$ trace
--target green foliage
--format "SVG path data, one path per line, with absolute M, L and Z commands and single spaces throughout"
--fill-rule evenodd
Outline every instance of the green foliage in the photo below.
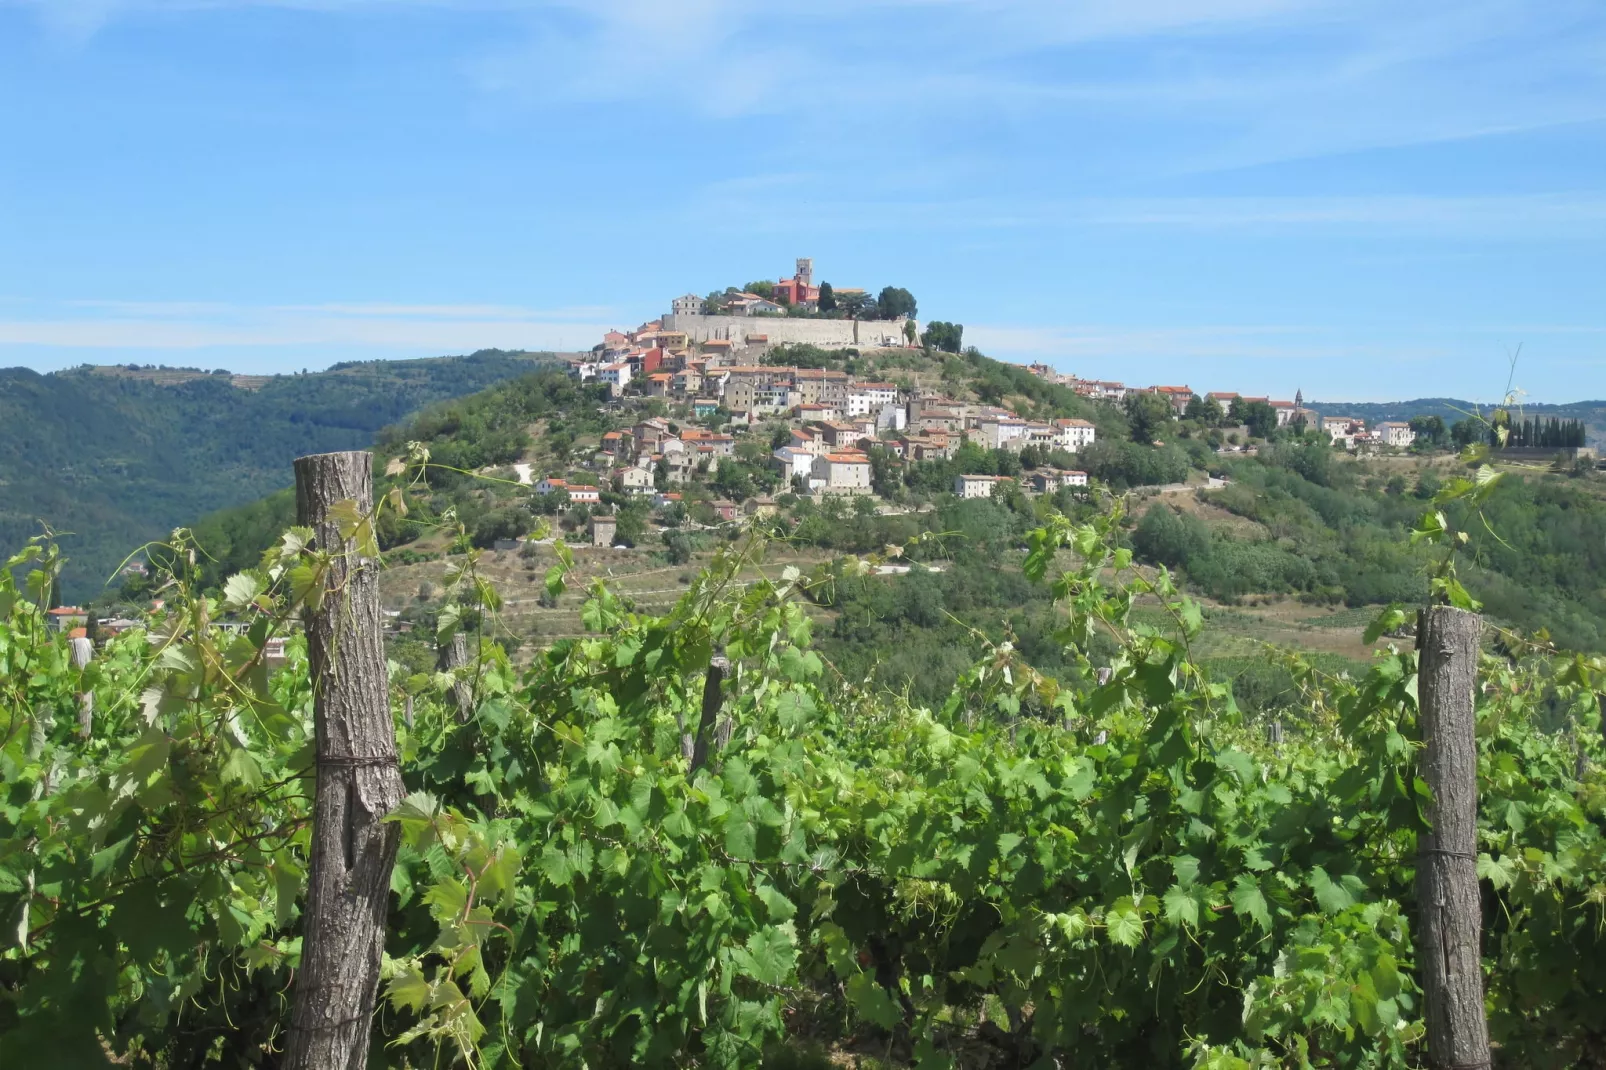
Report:
M 1128 393 L 1124 402 L 1124 409 L 1131 428 L 1131 437 L 1134 442 L 1146 445 L 1159 439 L 1174 419 L 1175 412 L 1169 400 L 1163 395 L 1147 391 L 1134 391 Z
M 290 483 L 292 459 L 303 454 L 366 448 L 381 429 L 432 403 L 477 391 L 540 366 L 539 356 L 490 350 L 466 357 L 339 364 L 322 373 L 271 377 L 243 388 L 230 385 L 229 377 L 193 375 L 167 386 L 156 372 L 87 368 L 41 376 L 23 368 L 0 371 L 0 459 L 6 482 L 0 513 L 0 553 L 10 553 L 39 532 L 41 519 L 58 532 L 69 559 L 62 572 L 64 599 L 77 602 L 94 596 L 131 550 L 215 510 L 249 504 Z M 245 567 L 286 523 L 282 509 L 260 519 L 268 541 L 254 543 L 234 568 Z M 230 550 L 239 532 L 217 532 L 207 545 Z
M 880 319 L 914 318 L 918 312 L 916 299 L 909 290 L 899 287 L 886 286 L 881 290 L 876 300 Z
M 1078 466 L 1113 489 L 1122 490 L 1134 487 L 1179 483 L 1185 480 L 1191 468 L 1189 456 L 1175 445 L 1153 447 L 1135 442 L 1116 439 L 1099 439 L 1076 455 Z
M 847 684 L 813 649 L 803 601 L 866 578 L 872 562 L 857 557 L 750 583 L 765 547 L 755 538 L 721 552 L 665 616 L 639 615 L 599 583 L 581 611 L 589 636 L 557 643 L 520 674 L 491 643 L 459 675 L 395 672 L 391 697 L 412 696 L 413 722 L 397 724 L 409 797 L 392 816 L 404 838 L 394 882 L 375 1055 L 394 1065 L 548 1066 L 813 1065 L 781 1053 L 797 1033 L 872 1042 L 899 1061 L 950 1067 L 981 1044 L 1005 1059 L 1065 1066 L 1412 1066 L 1424 1059 L 1412 926 L 1418 812 L 1414 653 L 1389 651 L 1360 676 L 1331 676 L 1291 659 L 1288 735 L 1273 743 L 1188 656 L 1206 621 L 1164 570 L 1135 570 L 1118 511 L 1077 521 L 1054 513 L 1029 532 L 1022 576 L 1053 599 L 1062 670 L 1047 676 L 1009 642 L 989 643 L 937 706 Z M 329 558 L 294 530 L 216 601 L 197 594 L 186 541 L 173 544 L 169 609 L 76 670 L 38 608 L 55 557 L 35 545 L 28 592 L 0 573 L 0 916 L 21 920 L 0 957 L 0 1060 L 8 1065 L 263 1064 L 285 1022 L 304 889 L 311 693 L 297 639 L 282 670 L 264 671 L 264 647 L 318 591 Z M 1491 1029 L 1511 1065 L 1560 1068 L 1592 1059 L 1606 1041 L 1595 1003 L 1606 980 L 1606 780 L 1596 704 L 1606 662 L 1526 653 L 1485 658 L 1479 691 L 1480 847 Z M 714 654 L 729 664 L 701 767 L 687 763 Z M 1010 538 L 995 504 L 949 517 L 976 543 Z M 497 603 L 468 554 L 452 583 L 488 613 Z M 472 686 L 474 719 L 462 725 L 440 700 L 461 683 Z M 88 739 L 73 731 L 80 692 L 97 697 Z M 351 511 L 345 527 L 370 543 L 377 521 Z M 253 621 L 243 636 L 214 628 L 224 611 Z M 1157 608 L 1165 629 L 1134 622 L 1137 605 Z M 574 560 L 559 543 L 558 590 Z M 936 612 L 913 588 L 910 615 Z
M 930 321 L 921 336 L 922 342 L 928 349 L 941 352 L 960 353 L 962 346 L 963 325 L 945 321 Z

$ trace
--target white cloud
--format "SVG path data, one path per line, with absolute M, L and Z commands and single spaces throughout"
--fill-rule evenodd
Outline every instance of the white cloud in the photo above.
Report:
M 64 303 L 39 315 L 0 317 L 0 346 L 99 349 L 198 349 L 218 347 L 263 348 L 316 345 L 383 348 L 389 352 L 401 350 L 422 355 L 482 348 L 590 348 L 613 323 L 607 308 L 593 308 L 547 311 L 495 305 L 327 304 L 316 305 L 250 306 L 197 302 L 138 302 L 83 300 Z
M 762 116 L 785 117 L 770 145 L 828 149 L 844 124 L 903 131 L 914 143 L 973 125 L 979 137 L 1016 122 L 1044 137 L 1082 137 L 1083 127 L 1119 116 L 1170 128 L 1128 144 L 1088 144 L 1100 156 L 1122 158 L 1133 175 L 1213 170 L 1379 147 L 1475 137 L 1606 117 L 1606 13 L 1592 0 L 1429 0 L 1409 5 L 1373 0 L 820 0 L 799 10 L 727 0 L 0 0 L 30 8 L 63 33 L 82 37 L 109 19 L 207 9 L 265 7 L 380 18 L 395 8 L 428 9 L 444 20 L 496 19 L 500 45 L 462 62 L 468 77 L 492 97 L 534 105 L 624 101 L 705 121 Z

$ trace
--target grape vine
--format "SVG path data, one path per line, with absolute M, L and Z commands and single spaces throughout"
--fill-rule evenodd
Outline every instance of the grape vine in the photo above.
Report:
M 1164 573 L 1134 568 L 1115 512 L 1082 525 L 1054 516 L 1033 536 L 1024 568 L 1058 597 L 1074 669 L 1054 679 L 1034 671 L 1007 642 L 989 647 L 939 710 L 842 678 L 810 648 L 809 590 L 872 562 L 848 559 L 813 574 L 765 569 L 757 535 L 722 551 L 667 614 L 643 614 L 601 583 L 585 594 L 586 638 L 560 641 L 522 670 L 476 625 L 466 667 L 391 678 L 407 800 L 390 818 L 402 827 L 373 1057 L 391 1066 L 747 1066 L 815 1042 L 918 1066 L 1410 1067 L 1425 1058 L 1415 957 L 1413 863 L 1425 788 L 1416 772 L 1416 653 L 1391 648 L 1360 678 L 1327 676 L 1296 659 L 1300 708 L 1271 734 L 1189 657 L 1205 617 Z M 5 1065 L 272 1066 L 281 1047 L 298 958 L 311 800 L 311 691 L 294 619 L 327 563 L 293 530 L 252 570 L 203 592 L 183 532 L 167 548 L 166 605 L 79 670 L 42 615 L 60 555 L 41 539 L 0 569 L 0 1058 Z M 1487 1003 L 1500 1066 L 1606 1067 L 1606 1028 L 1595 1009 L 1606 981 L 1606 761 L 1597 703 L 1606 665 L 1510 636 L 1482 661 L 1478 733 Z M 468 556 L 455 573 L 440 638 L 494 615 L 499 602 Z M 76 695 L 94 695 L 92 733 L 79 738 Z M 719 658 L 714 721 L 703 725 L 708 676 Z M 1137 605 L 1163 608 L 1166 628 L 1134 622 Z M 693 769 L 687 742 L 706 729 L 707 762 Z M 266 656 L 274 638 L 288 638 L 282 666 Z M 459 687 L 471 694 L 472 718 L 457 718 Z M 566 584 L 567 555 L 548 579 L 555 593 Z M 355 538 L 374 518 L 351 516 Z

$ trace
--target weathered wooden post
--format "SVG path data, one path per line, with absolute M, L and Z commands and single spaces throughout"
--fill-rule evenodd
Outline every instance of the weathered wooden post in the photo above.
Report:
M 469 664 L 466 640 L 462 630 L 456 630 L 449 642 L 439 645 L 437 652 L 437 668 L 443 672 L 452 673 Z M 467 723 L 473 716 L 472 692 L 466 681 L 459 679 L 450 687 L 457 710 L 457 720 L 461 723 Z
M 322 586 L 324 600 L 304 613 L 316 722 L 316 791 L 302 959 L 283 1064 L 286 1070 L 361 1070 L 366 1064 L 385 933 L 391 875 L 398 847 L 399 828 L 382 820 L 404 799 L 389 703 L 377 571 L 355 540 L 344 537 L 334 507 L 343 502 L 354 502 L 359 517 L 372 513 L 371 455 L 365 451 L 304 456 L 295 461 L 298 522 L 315 530 L 314 548 L 332 555 Z
M 81 739 L 89 739 L 92 734 L 93 724 L 94 696 L 92 692 L 86 691 L 77 694 L 79 735 Z M 70 659 L 74 667 L 80 670 L 86 669 L 93 659 L 94 649 L 92 639 L 88 637 L 74 637 L 69 640 Z
M 1433 795 L 1427 807 L 1429 830 L 1420 835 L 1415 883 L 1420 913 L 1419 956 L 1422 970 L 1430 1065 L 1443 1070 L 1486 1070 L 1491 1064 L 1481 969 L 1481 909 L 1477 872 L 1477 759 L 1474 704 L 1481 618 L 1476 614 L 1448 606 L 1431 606 L 1424 612 L 1418 637 L 1420 730 L 1424 741 L 1423 776 Z
M 712 657 L 705 679 L 698 727 L 694 737 L 684 732 L 682 739 L 682 751 L 689 758 L 688 775 L 693 775 L 706 764 L 719 713 L 724 701 L 723 684 L 724 678 L 730 666 L 727 658 L 723 654 Z

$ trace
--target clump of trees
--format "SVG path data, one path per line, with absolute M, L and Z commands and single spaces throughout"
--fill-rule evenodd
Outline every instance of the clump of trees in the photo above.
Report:
M 1585 424 L 1579 420 L 1571 420 L 1527 418 L 1519 421 L 1512 420 L 1508 414 L 1495 419 L 1486 430 L 1489 444 L 1496 447 L 1543 448 L 1577 448 L 1586 445 L 1587 434 Z
M 929 322 L 921 335 L 922 344 L 929 350 L 959 354 L 962 349 L 963 325 L 938 320 Z

